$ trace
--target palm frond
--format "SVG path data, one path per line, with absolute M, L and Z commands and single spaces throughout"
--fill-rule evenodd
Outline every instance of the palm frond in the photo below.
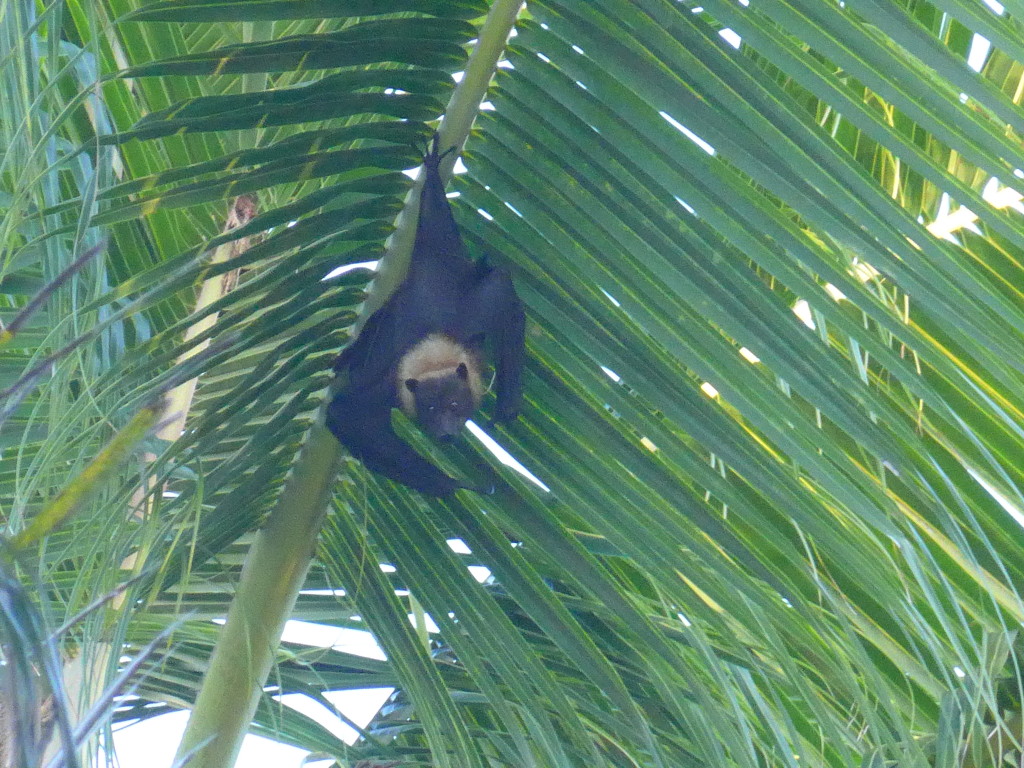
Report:
M 140 683 L 142 701 L 190 707 L 254 527 L 301 495 L 332 501 L 320 547 L 292 615 L 332 625 L 371 629 L 388 655 L 385 663 L 284 645 L 254 719 L 258 730 L 343 760 L 471 765 L 976 765 L 1019 757 L 1021 576 L 1024 303 L 1021 294 L 1021 1 L 998 12 L 972 0 L 814 2 L 530 1 L 467 144 L 452 203 L 472 252 L 512 268 L 530 317 L 526 415 L 491 435 L 544 484 L 533 484 L 474 440 L 442 454 L 396 417 L 415 446 L 463 474 L 495 470 L 507 482 L 497 495 L 432 504 L 346 463 L 339 483 L 325 488 L 337 448 L 314 428 L 330 361 L 360 313 L 368 271 L 320 282 L 334 267 L 377 261 L 410 185 L 401 172 L 418 162 L 413 144 L 441 114 L 486 2 L 107 2 L 66 16 L 66 40 L 40 34 L 62 5 L 0 22 L 7 57 L 0 94 L 3 321 L 108 229 L 109 253 L 68 280 L 0 351 L 0 385 L 79 340 L 4 423 L 0 476 L 8 532 L 22 532 L 155 392 L 199 375 L 184 433 L 171 443 L 151 439 L 37 555 L 47 603 L 67 617 L 122 580 L 117 564 L 154 573 L 135 588 L 111 635 L 88 621 L 82 634 L 141 649 L 182 610 L 194 610 L 162 657 L 166 674 Z M 398 690 L 352 749 L 271 696 L 377 686 Z M 259 196 L 259 215 L 226 233 L 223 209 L 238 194 Z M 237 277 L 237 288 L 198 306 L 197 285 Z M 425 643 L 407 619 L 422 609 L 438 626 Z M 250 247 L 219 263 L 212 249 L 246 237 Z M 163 711 L 126 701 L 119 720 Z M 304 456 L 320 457 L 325 474 L 304 475 Z M 481 583 L 465 567 L 487 568 Z

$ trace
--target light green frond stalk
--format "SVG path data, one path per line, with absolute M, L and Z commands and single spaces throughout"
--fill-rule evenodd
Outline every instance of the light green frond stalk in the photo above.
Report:
M 178 759 L 191 755 L 191 768 L 227 768 L 233 764 L 258 704 L 285 623 L 295 603 L 310 562 L 338 470 L 341 448 L 320 422 L 310 432 L 276 506 L 250 550 L 229 612 L 179 750 Z M 462 146 L 489 84 L 521 6 L 521 0 L 496 0 L 488 14 L 467 67 L 466 76 L 448 104 L 441 140 L 445 144 Z M 407 264 L 415 227 L 418 193 L 409 195 L 386 261 Z M 379 305 L 379 296 L 386 297 L 398 282 L 392 282 L 395 267 L 375 286 L 369 309 Z

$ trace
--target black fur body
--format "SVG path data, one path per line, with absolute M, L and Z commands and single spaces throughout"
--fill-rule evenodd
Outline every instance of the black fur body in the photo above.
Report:
M 428 495 L 443 496 L 468 486 L 455 480 L 419 454 L 393 431 L 391 409 L 401 407 L 431 438 L 452 440 L 477 408 L 483 395 L 483 359 L 489 346 L 495 366 L 496 422 L 515 419 L 521 406 L 521 373 L 525 358 L 524 342 L 525 314 L 508 272 L 469 258 L 455 222 L 438 170 L 441 159 L 436 138 L 424 161 L 425 179 L 420 202 L 416 237 L 407 277 L 385 305 L 370 317 L 355 342 L 340 354 L 334 370 L 348 372 L 348 384 L 334 397 L 327 411 L 327 426 L 352 455 L 361 460 L 366 467 Z

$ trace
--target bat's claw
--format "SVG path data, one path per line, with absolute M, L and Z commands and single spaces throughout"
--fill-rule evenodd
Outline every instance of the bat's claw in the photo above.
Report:
M 492 429 L 495 425 L 513 422 L 517 420 L 519 415 L 519 408 L 502 409 L 498 408 L 490 422 Z
M 456 151 L 457 148 L 454 144 L 442 152 L 439 151 L 440 138 L 439 133 L 435 131 L 433 135 L 427 152 L 425 153 L 423 161 L 424 165 L 436 169 L 446 156 Z

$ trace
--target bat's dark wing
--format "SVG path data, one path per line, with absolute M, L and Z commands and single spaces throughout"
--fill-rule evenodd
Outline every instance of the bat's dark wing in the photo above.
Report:
M 384 306 L 370 317 L 355 341 L 340 354 L 334 365 L 335 372 L 347 373 L 347 379 L 328 407 L 326 425 L 345 448 L 368 468 L 421 492 L 433 496 L 446 496 L 463 486 L 421 456 L 395 433 L 391 421 L 391 410 L 398 405 L 394 371 L 401 356 L 416 339 L 411 338 L 411 324 L 402 313 L 408 311 L 408 300 L 401 289 Z
M 392 378 L 398 362 L 401 357 L 416 340 L 413 336 L 413 326 L 406 316 L 410 310 L 406 287 L 402 286 L 383 306 L 368 319 L 355 341 L 343 350 L 335 361 L 333 368 L 337 373 L 347 370 L 349 377 L 349 387 L 357 389 L 374 388 L 381 382 Z
M 496 382 L 496 407 L 494 421 L 513 421 L 520 411 L 522 398 L 522 370 L 525 364 L 525 313 L 523 305 L 516 293 L 510 276 L 504 269 L 489 268 L 466 296 L 460 320 L 460 336 L 467 340 L 482 335 L 491 342 L 495 358 Z
M 464 486 L 421 456 L 395 433 L 391 421 L 391 407 L 381 402 L 381 397 L 371 392 L 351 391 L 341 393 L 332 400 L 327 413 L 327 426 L 346 449 L 369 469 L 423 493 L 433 496 L 445 496 Z

